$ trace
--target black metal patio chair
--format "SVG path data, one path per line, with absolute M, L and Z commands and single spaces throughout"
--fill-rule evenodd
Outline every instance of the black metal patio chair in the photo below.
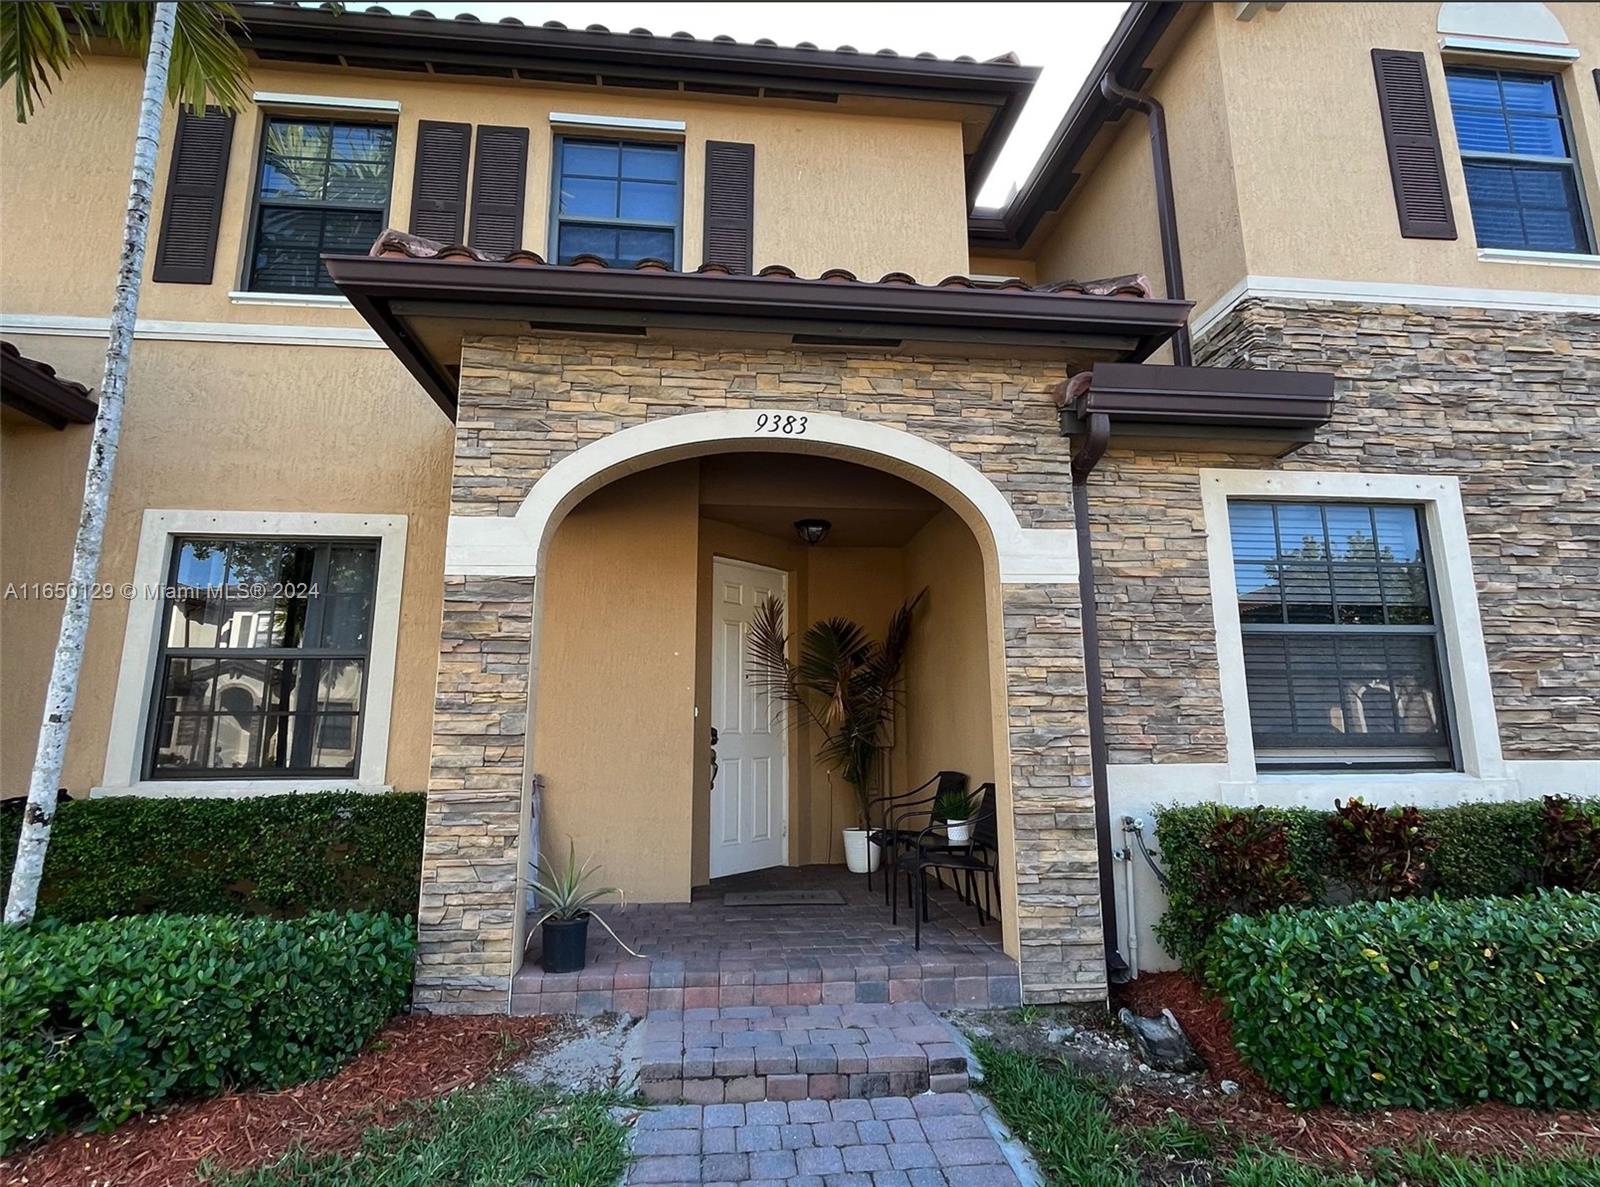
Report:
M 921 925 L 929 919 L 926 877 L 929 871 L 951 871 L 959 889 L 964 874 L 967 892 L 961 897 L 969 900 L 977 912 L 979 926 L 987 925 L 991 913 L 985 906 L 991 903 L 997 910 L 999 903 L 997 807 L 995 785 L 990 781 L 977 789 L 980 806 L 972 821 L 971 839 L 967 844 L 951 845 L 934 823 L 923 830 L 901 861 L 910 865 L 906 872 L 915 925 L 914 946 L 919 950 Z M 983 879 L 983 895 L 980 901 L 977 882 L 980 875 Z
M 969 779 L 968 774 L 957 771 L 941 771 L 921 785 L 905 792 L 876 797 L 868 806 L 868 843 L 878 845 L 886 860 L 884 889 L 886 905 L 890 900 L 890 889 L 894 879 L 894 869 L 899 849 L 914 842 L 922 829 L 910 827 L 914 820 L 930 812 L 940 794 L 949 791 L 966 791 Z M 867 881 L 869 892 L 873 884 L 869 849 Z M 878 811 L 876 828 L 872 825 L 873 808 Z

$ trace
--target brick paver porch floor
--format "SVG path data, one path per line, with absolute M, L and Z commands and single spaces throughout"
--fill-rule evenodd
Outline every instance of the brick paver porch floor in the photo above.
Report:
M 629 957 L 597 924 L 590 927 L 588 967 L 580 973 L 545 975 L 532 958 L 513 980 L 512 1004 L 514 1013 L 623 1011 L 634 1013 L 725 1006 L 841 1004 L 922 1001 L 933 1007 L 1016 1005 L 1020 1000 L 1017 964 L 1002 952 L 999 922 L 980 927 L 974 910 L 949 889 L 930 893 L 930 922 L 923 927 L 921 951 L 914 948 L 910 908 L 902 901 L 898 924 L 892 923 L 877 875 L 869 894 L 864 876 L 850 874 L 843 866 L 783 867 L 721 879 L 694 889 L 691 903 L 604 908 L 606 920 L 644 959 Z M 725 894 L 752 891 L 837 889 L 844 906 L 729 906 Z

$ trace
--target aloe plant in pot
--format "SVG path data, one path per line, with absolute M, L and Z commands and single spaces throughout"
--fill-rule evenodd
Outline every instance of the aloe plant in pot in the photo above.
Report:
M 857 828 L 843 830 L 846 859 L 852 872 L 863 873 L 878 866 L 878 846 L 868 843 L 868 811 L 877 787 L 881 757 L 893 746 L 893 725 L 902 699 L 902 675 L 908 653 L 915 610 L 925 590 L 902 604 L 892 615 L 881 642 L 873 640 L 859 624 L 839 616 L 814 622 L 799 638 L 796 659 L 789 659 L 791 636 L 785 632 L 783 599 L 768 596 L 757 608 L 749 633 L 754 682 L 788 709 L 795 723 L 809 722 L 819 733 L 816 757 L 850 786 L 855 800 Z
M 977 797 L 965 787 L 950 787 L 939 790 L 932 808 L 933 819 L 944 822 L 947 839 L 951 845 L 967 844 L 971 841 L 972 818 L 977 809 Z
M 640 955 L 626 944 L 593 908 L 598 901 L 613 895 L 622 898 L 622 892 L 615 887 L 592 887 L 588 882 L 601 868 L 590 859 L 580 864 L 576 858 L 575 844 L 569 841 L 569 856 L 564 870 L 555 871 L 548 857 L 541 856 L 535 875 L 528 883 L 537 896 L 539 913 L 530 926 L 528 940 L 530 946 L 534 927 L 539 928 L 542 940 L 540 965 L 547 973 L 561 973 L 581 970 L 586 964 L 588 924 L 591 918 L 599 922 L 624 950 L 635 957 Z

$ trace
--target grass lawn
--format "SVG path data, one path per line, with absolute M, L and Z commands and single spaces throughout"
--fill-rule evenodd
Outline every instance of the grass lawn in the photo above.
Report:
M 295 1152 L 266 1167 L 243 1173 L 202 1176 L 208 1187 L 524 1187 L 608 1187 L 619 1179 L 627 1160 L 626 1130 L 608 1112 L 613 1099 L 605 1095 L 565 1096 L 506 1076 L 439 1098 L 414 1119 L 365 1131 L 359 1146 L 350 1151 L 309 1155 Z
M 1117 1124 L 1108 1104 L 1108 1085 L 1097 1079 L 982 1040 L 973 1040 L 986 1077 L 981 1087 L 1014 1133 L 1032 1149 L 1048 1182 L 1056 1187 L 1174 1187 L 1195 1182 L 1227 1187 L 1593 1187 L 1600 1182 L 1600 1158 L 1581 1155 L 1526 1160 L 1454 1158 L 1429 1151 L 1373 1152 L 1371 1175 L 1340 1173 L 1314 1166 L 1282 1153 L 1250 1148 L 1247 1135 L 1207 1132 L 1182 1119 L 1142 1129 Z

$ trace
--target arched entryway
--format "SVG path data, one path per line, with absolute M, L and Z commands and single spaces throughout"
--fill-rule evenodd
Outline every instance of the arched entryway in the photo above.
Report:
M 1051 506 L 1030 505 L 1026 520 L 971 456 L 996 472 L 1052 464 L 1029 437 L 1020 451 L 1005 447 L 994 426 L 953 421 L 924 436 L 875 419 L 823 411 L 753 408 L 665 415 L 587 438 L 602 417 L 578 424 L 578 443 L 518 408 L 494 433 L 518 423 L 516 450 L 466 473 L 458 455 L 457 483 L 501 482 L 527 492 L 497 515 L 452 517 L 446 560 L 445 604 L 422 905 L 423 959 L 440 952 L 437 977 L 419 977 L 418 1003 L 483 1000 L 519 966 L 525 927 L 517 885 L 527 868 L 529 789 L 535 772 L 556 782 L 557 768 L 576 764 L 591 788 L 639 783 L 638 769 L 597 772 L 616 757 L 595 722 L 595 675 L 611 713 L 667 720 L 648 706 L 669 685 L 680 710 L 670 731 L 637 730 L 633 755 L 671 755 L 672 778 L 692 791 L 629 824 L 628 852 L 650 855 L 635 873 L 653 897 L 676 898 L 707 874 L 708 804 L 695 802 L 692 789 L 705 786 L 693 714 L 705 692 L 708 572 L 718 532 L 753 532 L 749 494 L 700 501 L 701 472 L 721 484 L 775 480 L 783 470 L 869 474 L 872 481 L 914 490 L 929 518 L 911 535 L 860 546 L 897 551 L 896 576 L 879 601 L 904 597 L 908 554 L 963 556 L 940 576 L 969 581 L 967 627 L 953 636 L 979 642 L 940 677 L 988 693 L 985 707 L 961 703 L 950 713 L 967 722 L 986 715 L 990 762 L 964 757 L 975 783 L 994 779 L 999 795 L 1005 951 L 1039 976 L 1035 1000 L 1081 999 L 1102 985 L 1077 612 L 1075 548 L 1070 527 Z M 666 674 L 628 667 L 628 614 L 589 614 L 603 594 L 654 606 L 653 576 L 626 577 L 583 537 L 609 517 L 630 532 L 675 505 L 694 540 L 665 550 L 671 531 L 645 531 L 624 553 L 654 552 L 656 576 L 674 565 L 676 590 L 692 590 L 693 634 L 677 619 L 683 646 L 656 652 Z M 833 796 L 815 797 L 794 812 L 786 857 L 833 856 Z M 944 764 L 917 748 L 914 722 L 898 778 L 911 778 L 910 765 Z M 552 690 L 573 688 L 574 672 L 590 682 L 590 696 L 551 701 Z M 690 472 L 692 496 L 652 487 Z M 845 573 L 837 588 L 858 596 L 873 582 Z M 876 632 L 883 606 L 862 604 L 858 614 Z M 923 723 L 924 739 L 952 733 L 952 726 Z M 784 517 L 817 497 L 812 493 L 775 510 Z M 588 739 L 576 744 L 559 732 L 575 723 Z M 551 834 L 566 832 L 553 799 Z M 947 609 L 962 597 L 935 593 Z M 623 624 L 620 639 L 599 618 Z M 807 789 L 799 775 L 789 801 Z

